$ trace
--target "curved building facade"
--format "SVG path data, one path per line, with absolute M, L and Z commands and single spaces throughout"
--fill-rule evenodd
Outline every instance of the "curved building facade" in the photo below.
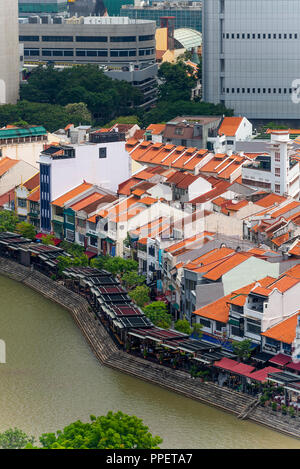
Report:
M 8 3 L 7 0 L 0 0 L 0 104 L 11 103 L 16 103 L 19 93 L 19 72 L 20 62 L 18 36 L 18 0 L 10 0 Z

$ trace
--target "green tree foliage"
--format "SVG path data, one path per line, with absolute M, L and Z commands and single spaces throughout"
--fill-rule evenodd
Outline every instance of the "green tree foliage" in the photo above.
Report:
M 143 309 L 146 316 L 150 319 L 153 324 L 157 326 L 165 329 L 169 329 L 170 328 L 172 323 L 172 319 L 171 315 L 167 312 L 167 307 L 165 303 L 161 301 L 155 301 L 145 306 Z
M 250 358 L 251 354 L 251 342 L 248 338 L 244 340 L 240 341 L 233 341 L 232 346 L 233 344 L 233 350 L 236 355 L 237 355 L 238 359 L 239 360 L 244 361 Z
M 36 234 L 37 232 L 35 227 L 31 224 L 27 222 L 24 221 L 19 223 L 16 226 L 16 231 L 24 237 L 32 240 L 35 239 Z
M 174 328 L 178 331 L 186 334 L 191 335 L 192 331 L 192 329 L 188 320 L 187 319 L 177 320 L 174 326 Z
M 60 248 L 61 248 L 65 251 L 73 256 L 79 256 L 83 254 L 84 252 L 84 247 L 80 246 L 79 244 L 73 243 L 66 241 L 62 241 L 60 244 Z
M 91 124 L 92 122 L 92 117 L 91 113 L 88 109 L 86 104 L 81 102 L 77 102 L 75 103 L 71 103 L 66 105 L 65 108 L 69 116 L 69 122 L 73 124 L 73 121 L 77 123 L 79 119 L 80 124 Z
M 106 128 L 110 128 L 116 124 L 137 124 L 137 125 L 139 124 L 139 120 L 137 116 L 135 115 L 131 115 L 127 116 L 120 116 L 114 119 L 107 123 L 102 127 Z
M 124 273 L 121 280 L 125 287 L 129 289 L 135 288 L 136 286 L 141 285 L 146 282 L 146 277 L 142 275 L 140 275 L 135 271 L 132 271 Z
M 60 128 L 65 128 L 69 123 L 73 123 L 75 125 L 84 124 L 88 125 L 92 123 L 90 118 L 84 118 L 88 115 L 88 111 L 80 112 L 81 106 L 80 108 L 81 103 L 72 105 L 71 107 L 46 103 L 30 102 L 23 100 L 14 105 L 10 104 L 0 105 L 0 126 L 4 126 L 13 123 L 17 123 L 21 126 L 34 125 L 43 125 L 47 131 L 52 132 Z
M 0 211 L 0 232 L 2 232 L 9 231 L 14 232 L 16 228 L 16 226 L 19 220 L 18 219 L 14 212 L 7 210 L 4 210 Z
M 54 240 L 55 240 L 55 236 L 53 234 L 49 234 L 47 235 L 42 238 L 41 237 L 42 244 L 49 245 L 53 245 L 53 246 L 55 245 Z
M 81 254 L 81 255 L 67 257 L 65 256 L 58 256 L 58 262 L 57 266 L 58 270 L 58 274 L 61 275 L 64 270 L 69 267 L 76 266 L 84 266 L 84 267 L 88 266 L 88 258 L 85 254 Z
M 202 335 L 202 331 L 203 325 L 199 323 L 194 323 L 192 327 L 192 334 L 193 334 L 199 337 L 200 339 Z
M 28 80 L 27 84 L 21 87 L 21 98 L 33 102 L 53 104 L 64 106 L 71 103 L 85 103 L 89 111 L 103 123 L 107 122 L 118 115 L 125 115 L 130 113 L 133 107 L 140 103 L 142 96 L 141 92 L 125 81 L 115 80 L 108 77 L 95 65 L 83 65 L 66 68 L 60 71 L 51 66 L 45 68 L 39 67 L 32 73 Z
M 0 434 L 0 448 L 3 449 L 22 449 L 26 447 L 28 445 L 33 445 L 35 440 L 34 437 L 29 436 L 21 430 L 16 428 L 13 429 L 11 428 Z
M 45 433 L 39 438 L 43 449 L 159 449 L 158 445 L 163 442 L 159 436 L 152 436 L 148 427 L 144 425 L 143 421 L 135 416 L 130 416 L 119 411 L 115 413 L 109 411 L 106 416 L 99 416 L 101 417 L 90 416 L 91 422 L 84 423 L 79 420 L 67 426 L 61 431 L 54 433 Z M 34 448 L 31 444 L 26 448 Z
M 197 80 L 196 79 L 192 68 L 181 61 L 177 62 L 179 63 L 173 64 L 165 62 L 159 67 L 158 76 L 163 83 L 158 89 L 159 93 L 159 100 L 166 102 L 189 101 L 191 98 L 191 91 L 196 85 Z
M 141 307 L 145 306 L 146 304 L 150 302 L 149 292 L 150 290 L 147 286 L 143 285 L 142 286 L 138 286 L 134 289 L 129 292 L 129 296 L 133 299 L 138 306 Z
M 131 259 L 124 259 L 118 256 L 114 257 L 107 256 L 103 256 L 91 260 L 91 266 L 99 269 L 103 269 L 108 271 L 115 275 L 127 273 L 133 271 L 137 271 L 138 267 L 138 263 Z

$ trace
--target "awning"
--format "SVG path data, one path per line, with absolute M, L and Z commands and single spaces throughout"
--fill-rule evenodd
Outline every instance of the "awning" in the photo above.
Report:
M 281 353 L 280 353 L 276 355 L 272 358 L 268 360 L 270 361 L 268 362 L 276 364 L 280 366 L 282 366 L 286 365 L 286 364 L 291 362 L 291 357 Z
M 83 253 L 90 259 L 97 256 L 98 254 L 94 252 L 87 250 Z
M 228 358 L 223 358 L 219 361 L 214 363 L 214 367 L 225 369 L 223 370 L 229 371 L 235 374 L 246 376 L 248 377 L 248 376 L 255 368 L 252 366 L 247 365 Z
M 277 368 L 273 367 L 267 367 L 249 374 L 249 378 L 254 380 L 256 381 L 263 382 L 267 381 L 268 375 L 269 373 L 273 373 L 280 372 L 281 370 Z
M 292 363 L 287 364 L 286 368 L 291 369 L 296 371 L 300 371 L 300 362 L 298 363 L 290 362 Z

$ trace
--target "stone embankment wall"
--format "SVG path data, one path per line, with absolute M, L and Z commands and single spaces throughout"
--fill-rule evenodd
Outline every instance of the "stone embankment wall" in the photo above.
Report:
M 300 438 L 300 424 L 297 419 L 292 419 L 288 416 L 283 416 L 268 409 L 253 405 L 254 401 L 253 397 L 210 383 L 201 382 L 197 379 L 192 379 L 188 373 L 180 370 L 173 370 L 127 353 L 119 349 L 103 325 L 99 322 L 85 298 L 68 289 L 63 285 L 50 279 L 46 276 L 36 271 L 32 271 L 28 268 L 6 259 L 0 258 L 0 273 L 20 282 L 67 309 L 80 329 L 95 355 L 102 364 L 109 367 L 177 393 L 233 414 L 237 417 L 247 415 L 247 419 L 266 426 L 294 437 Z M 248 414 L 247 408 L 251 409 Z

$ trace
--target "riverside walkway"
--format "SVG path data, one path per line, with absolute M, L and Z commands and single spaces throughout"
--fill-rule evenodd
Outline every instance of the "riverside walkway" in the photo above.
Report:
M 101 364 L 164 388 L 170 391 L 175 392 L 203 403 L 231 413 L 238 417 L 242 417 L 293 437 L 300 438 L 300 424 L 298 420 L 272 412 L 272 410 L 255 405 L 256 400 L 251 396 L 208 382 L 201 382 L 196 379 L 192 379 L 188 373 L 180 370 L 174 370 L 133 355 L 119 349 L 105 328 L 97 318 L 91 307 L 84 297 L 68 289 L 61 283 L 54 281 L 37 271 L 32 271 L 28 268 L 5 258 L 0 258 L 0 273 L 20 282 L 67 309 L 80 329 L 95 355 Z

